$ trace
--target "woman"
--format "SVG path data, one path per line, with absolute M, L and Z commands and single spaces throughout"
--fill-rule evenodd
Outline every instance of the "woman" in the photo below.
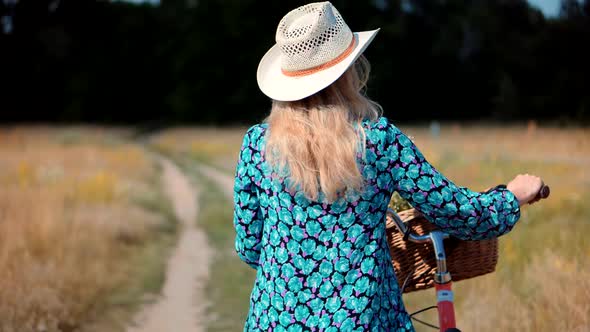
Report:
M 272 99 L 272 110 L 264 122 L 250 127 L 245 134 L 236 171 L 234 224 L 236 232 L 236 249 L 239 257 L 257 271 L 244 331 L 413 331 L 413 326 L 405 309 L 392 265 L 386 238 L 384 216 L 394 190 L 444 231 L 463 239 L 482 239 L 500 236 L 511 230 L 520 216 L 520 206 L 532 200 L 543 184 L 537 176 L 519 175 L 506 186 L 498 186 L 484 193 L 457 186 L 429 164 L 411 140 L 386 118 L 381 115 L 381 108 L 362 93 L 370 70 L 362 53 L 378 30 L 353 33 L 330 2 L 308 4 L 291 11 L 280 21 L 276 36 L 277 43 L 260 61 L 257 78 L 262 92 Z

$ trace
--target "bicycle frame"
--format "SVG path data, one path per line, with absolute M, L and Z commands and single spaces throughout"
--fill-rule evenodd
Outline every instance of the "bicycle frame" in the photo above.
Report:
M 450 273 L 447 268 L 446 261 L 446 255 L 443 240 L 449 238 L 449 235 L 440 231 L 436 230 L 424 235 L 417 235 L 410 232 L 406 224 L 397 214 L 394 210 L 388 208 L 388 212 L 395 222 L 396 226 L 401 233 L 407 235 L 408 240 L 417 243 L 432 243 L 434 249 L 437 265 L 434 277 L 440 330 L 442 332 L 460 332 L 456 327 L 454 304 L 454 295 L 452 289 L 452 279 Z

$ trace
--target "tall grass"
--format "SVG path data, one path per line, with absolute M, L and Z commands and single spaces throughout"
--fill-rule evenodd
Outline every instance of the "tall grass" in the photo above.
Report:
M 461 299 L 458 309 L 458 322 L 464 331 L 485 331 L 489 330 L 516 331 L 587 331 L 590 326 L 590 270 L 585 262 L 548 251 L 534 256 L 530 263 L 523 267 L 520 277 L 514 276 L 507 278 L 501 273 L 490 275 L 459 284 Z
M 98 309 L 106 311 L 107 300 L 115 289 L 129 284 L 135 278 L 142 280 L 158 272 L 137 269 L 128 264 L 143 255 L 150 241 L 159 241 L 173 233 L 166 229 L 171 222 L 164 203 L 156 210 L 148 208 L 148 202 L 160 201 L 158 183 L 152 180 L 158 177 L 158 168 L 140 147 L 117 140 L 115 133 L 96 128 L 84 128 L 64 130 L 37 127 L 25 128 L 0 128 L 0 247 L 0 331 L 68 331 L 85 324 Z

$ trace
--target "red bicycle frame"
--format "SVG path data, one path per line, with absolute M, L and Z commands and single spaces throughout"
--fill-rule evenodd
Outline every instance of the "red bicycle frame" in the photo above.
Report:
M 445 255 L 443 240 L 449 237 L 449 235 L 440 231 L 431 231 L 428 235 L 433 246 L 437 263 L 437 270 L 434 276 L 436 294 L 440 328 L 442 332 L 457 331 L 456 326 L 454 304 L 454 295 L 452 289 L 452 279 L 446 265 L 446 253 Z
M 456 329 L 455 314 L 454 310 L 453 293 L 451 289 L 452 285 L 451 281 L 445 284 L 441 284 L 435 283 L 435 288 L 437 295 L 437 303 L 440 328 L 441 331 L 449 331 L 449 329 Z

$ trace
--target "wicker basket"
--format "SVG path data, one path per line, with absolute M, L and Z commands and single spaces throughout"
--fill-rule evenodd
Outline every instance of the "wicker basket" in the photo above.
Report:
M 388 214 L 387 219 L 386 230 L 392 261 L 400 288 L 405 283 L 404 293 L 431 288 L 434 284 L 434 274 L 436 266 L 436 261 L 433 248 L 431 243 L 415 243 L 405 240 Z M 447 258 L 447 267 L 454 282 L 486 274 L 494 271 L 498 260 L 498 239 L 474 241 L 466 241 L 453 238 L 444 241 L 445 251 Z M 397 213 L 401 219 L 411 227 L 414 233 L 421 235 L 436 228 L 434 224 L 430 223 L 420 212 L 412 208 Z

